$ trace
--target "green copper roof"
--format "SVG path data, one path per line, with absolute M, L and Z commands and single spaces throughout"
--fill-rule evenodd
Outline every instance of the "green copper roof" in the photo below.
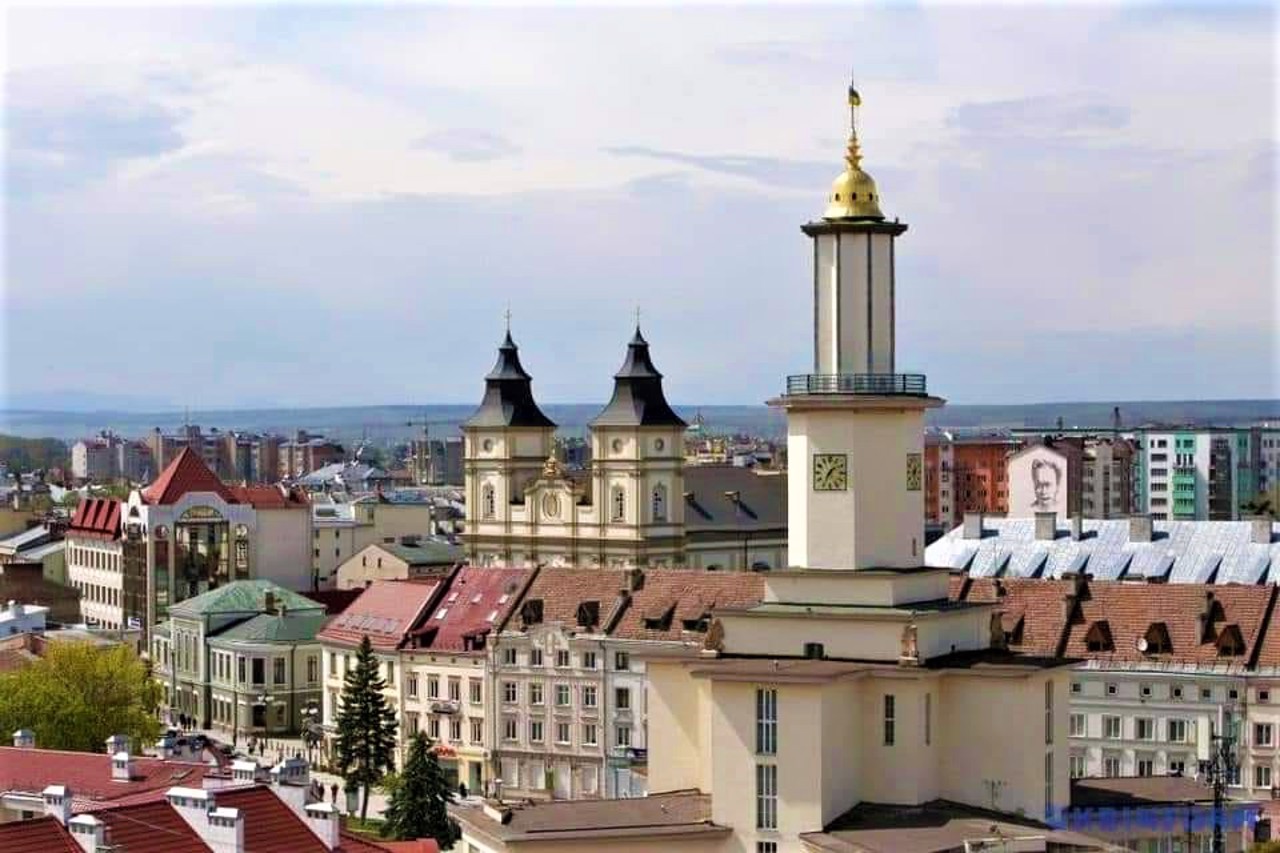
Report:
M 324 610 L 322 605 L 266 579 L 258 579 L 233 582 L 173 605 L 170 609 L 171 615 L 194 616 L 221 613 L 248 613 L 265 610 L 265 593 L 271 592 L 277 607 L 282 604 L 289 610 Z
M 328 617 L 321 613 L 307 612 L 282 616 L 276 614 L 260 614 L 223 631 L 210 641 L 214 646 L 224 641 L 237 642 L 292 643 L 313 641 Z
M 464 558 L 464 549 L 460 546 L 428 540 L 411 545 L 405 544 L 379 543 L 378 547 L 404 561 L 410 566 L 425 565 L 451 565 L 461 562 Z

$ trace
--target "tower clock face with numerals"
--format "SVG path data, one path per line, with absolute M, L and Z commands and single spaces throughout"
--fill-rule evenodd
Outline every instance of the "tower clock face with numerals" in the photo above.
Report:
M 920 453 L 908 453 L 906 461 L 906 487 L 908 491 L 921 491 L 922 469 L 922 458 Z
M 839 491 L 848 489 L 847 454 L 814 454 L 813 461 L 813 490 L 818 491 Z

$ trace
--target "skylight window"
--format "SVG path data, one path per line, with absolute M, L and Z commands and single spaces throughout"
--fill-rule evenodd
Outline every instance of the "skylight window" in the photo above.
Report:
M 503 605 L 507 603 L 510 596 L 507 594 L 503 594 L 498 600 L 498 605 Z
M 459 596 L 459 593 L 455 591 L 448 597 L 447 602 L 451 604 L 452 603 L 456 602 Z
M 473 604 L 477 604 L 481 603 L 482 599 L 482 594 L 477 593 L 472 599 L 471 602 Z
M 486 621 L 492 623 L 496 620 L 498 614 L 498 610 L 492 610 L 486 618 Z
M 443 620 L 448 612 L 448 607 L 441 607 L 435 616 L 435 620 Z

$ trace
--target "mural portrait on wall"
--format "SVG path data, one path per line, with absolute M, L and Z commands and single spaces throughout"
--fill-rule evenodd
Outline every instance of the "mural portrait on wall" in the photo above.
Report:
M 1038 457 L 1031 462 L 1030 473 L 1033 498 L 1029 506 L 1032 510 L 1038 512 L 1056 511 L 1058 509 L 1059 493 L 1061 488 L 1063 475 L 1062 467 L 1056 462 Z

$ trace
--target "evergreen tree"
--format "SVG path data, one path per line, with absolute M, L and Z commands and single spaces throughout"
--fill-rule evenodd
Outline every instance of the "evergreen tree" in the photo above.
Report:
M 397 725 L 394 711 L 388 705 L 383 692 L 385 684 L 367 634 L 357 650 L 355 666 L 346 674 L 337 721 L 338 732 L 336 746 L 338 769 L 349 787 L 363 787 L 361 819 L 366 819 L 370 787 L 377 784 L 387 770 L 393 769 Z
M 443 769 L 430 748 L 430 742 L 424 734 L 418 733 L 414 738 L 397 787 L 391 795 L 385 815 L 386 821 L 381 830 L 382 836 L 402 840 L 433 838 L 442 849 L 449 849 L 460 836 L 460 831 L 456 823 L 448 816 L 447 805 L 451 796 L 451 790 Z

